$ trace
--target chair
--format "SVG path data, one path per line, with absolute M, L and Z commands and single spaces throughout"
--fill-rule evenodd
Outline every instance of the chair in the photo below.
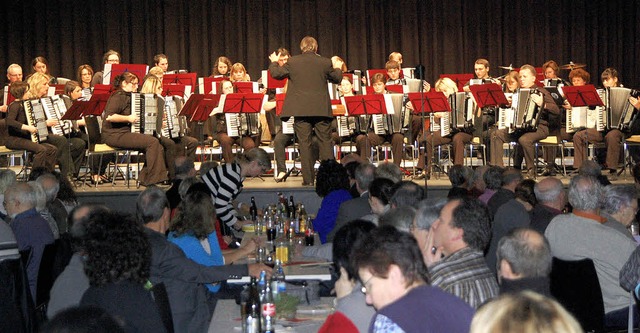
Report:
M 539 147 L 545 148 L 558 147 L 561 152 L 561 158 L 560 162 L 563 169 L 562 168 L 564 177 L 567 174 L 566 169 L 566 165 L 564 161 L 565 160 L 564 149 L 564 144 L 560 141 L 558 136 L 552 135 L 554 136 L 550 135 L 546 138 L 541 140 L 535 143 L 535 157 L 539 156 Z M 537 171 L 539 168 L 539 158 L 536 158 L 535 163 L 535 170 Z M 555 161 L 556 156 L 553 156 L 553 160 Z
M 99 119 L 93 116 L 84 117 L 86 123 L 85 128 L 87 132 L 89 150 L 87 150 L 87 155 L 85 167 L 88 171 L 83 177 L 83 188 L 86 184 L 87 176 L 91 174 L 91 169 L 90 162 L 94 156 L 100 158 L 99 167 L 101 171 L 105 155 L 114 155 L 114 170 L 112 173 L 112 185 L 115 185 L 115 181 L 118 173 L 120 173 L 127 183 L 127 187 L 129 187 L 129 172 L 128 172 L 131 160 L 131 151 L 118 149 L 111 147 L 108 145 L 100 143 L 101 139 Z M 118 168 L 117 163 L 119 154 L 123 156 L 127 162 L 127 173 L 123 172 Z M 97 187 L 97 183 L 94 185 Z
M 38 271 L 36 293 L 36 301 L 35 306 L 36 314 L 41 322 L 45 322 L 47 305 L 50 298 L 49 294 L 54 282 L 53 271 L 55 258 L 56 254 L 57 244 L 55 243 L 47 244 L 44 248 Z
M 590 259 L 585 259 L 574 261 L 567 261 L 554 257 L 552 263 L 552 268 L 550 276 L 550 289 L 552 296 L 556 298 L 569 312 L 573 314 L 582 327 L 587 332 L 600 332 L 604 330 L 604 305 L 598 278 L 593 261 Z
M 486 158 L 486 145 L 480 142 L 480 137 L 473 137 L 470 143 L 465 144 L 465 164 L 469 166 L 473 166 L 474 148 L 476 152 L 476 158 L 478 152 L 482 152 L 482 165 L 487 165 Z M 468 158 L 468 162 L 466 162 L 467 160 Z
M 167 333 L 173 333 L 174 331 L 172 315 L 168 295 L 164 283 L 158 283 L 153 286 L 151 290 L 152 295 L 158 307 L 160 315 L 164 325 L 167 329 Z
M 640 135 L 631 135 L 631 136 L 623 140 L 623 147 L 624 163 L 622 171 L 626 173 L 629 168 L 629 174 L 633 173 L 630 171 L 634 168 L 635 163 L 629 151 L 629 147 L 636 147 L 640 146 Z

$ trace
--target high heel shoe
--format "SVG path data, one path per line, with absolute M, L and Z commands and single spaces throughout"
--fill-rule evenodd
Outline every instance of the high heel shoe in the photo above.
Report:
M 289 174 L 287 171 L 286 173 L 281 171 L 281 172 L 277 173 L 279 174 L 275 177 L 275 180 L 277 183 L 286 181 L 289 175 Z

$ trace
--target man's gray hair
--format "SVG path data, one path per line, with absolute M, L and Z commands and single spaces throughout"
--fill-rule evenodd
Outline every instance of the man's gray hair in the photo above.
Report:
M 385 213 L 379 218 L 378 225 L 381 226 L 387 225 L 392 226 L 401 231 L 409 232 L 415 215 L 416 210 L 412 207 L 405 207 L 399 208 L 394 208 Z
M 497 251 L 497 264 L 499 269 L 500 262 L 504 259 L 511 267 L 512 272 L 529 278 L 538 277 L 547 277 L 550 273 L 552 261 L 552 257 L 548 240 L 538 232 L 532 229 L 526 228 L 517 228 L 510 231 L 499 240 Z
M 355 179 L 358 186 L 360 190 L 364 191 L 368 191 L 372 181 L 375 177 L 376 168 L 374 164 L 370 163 L 363 163 L 358 166 L 355 171 Z
M 29 181 L 28 184 L 31 187 L 34 194 L 35 200 L 35 206 L 36 211 L 40 212 L 46 209 L 47 199 L 45 191 L 42 185 L 39 183 L 35 181 Z
M 48 203 L 54 201 L 59 191 L 60 187 L 59 181 L 54 175 L 49 173 L 45 173 L 40 176 L 35 181 L 41 185 L 46 195 L 46 200 Z
M 175 173 L 176 177 L 186 177 L 193 170 L 195 170 L 194 161 L 193 159 L 189 157 L 180 156 L 175 159 L 174 164 L 175 162 Z
M 5 192 L 5 200 L 10 199 L 16 199 L 22 204 L 28 205 L 29 207 L 34 208 L 36 207 L 36 194 L 33 188 L 30 184 L 24 183 L 16 183 L 15 186 L 8 188 Z
M 416 213 L 414 218 L 415 224 L 418 229 L 429 230 L 431 226 L 438 218 L 442 209 L 447 202 L 445 198 L 427 199 L 423 200 L 418 203 Z
M 574 209 L 583 210 L 595 210 L 599 208 L 602 199 L 602 186 L 598 180 L 591 176 L 577 175 L 572 178 L 569 185 L 568 200 Z
M 588 176 L 597 177 L 601 175 L 601 166 L 596 162 L 592 160 L 585 160 L 581 166 L 578 170 L 578 174 Z
M 609 214 L 613 214 L 620 211 L 622 208 L 630 206 L 632 201 L 636 200 L 636 188 L 632 185 L 609 185 L 604 188 L 603 194 L 603 198 L 602 207 L 603 211 Z
M 4 193 L 4 191 L 15 184 L 16 182 L 16 174 L 13 170 L 9 169 L 1 169 L 0 172 L 0 193 Z
M 169 202 L 164 192 L 159 188 L 155 186 L 150 186 L 145 189 L 138 197 L 136 205 L 136 216 L 139 222 L 145 224 L 158 221 L 162 217 L 165 208 L 169 208 Z
M 547 203 L 554 202 L 560 199 L 560 195 L 564 189 L 562 182 L 556 178 L 549 178 L 549 180 L 543 180 L 546 182 L 552 182 L 551 186 L 540 185 L 542 181 L 535 184 L 534 187 L 534 193 L 537 200 L 541 203 Z
M 403 174 L 399 166 L 395 165 L 394 163 L 388 162 L 383 162 L 378 165 L 375 171 L 375 178 L 385 178 L 390 180 L 394 183 L 401 182 Z

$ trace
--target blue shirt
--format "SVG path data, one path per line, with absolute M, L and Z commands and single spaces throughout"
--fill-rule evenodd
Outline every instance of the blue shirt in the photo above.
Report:
M 331 192 L 323 198 L 321 205 L 316 217 L 313 221 L 313 226 L 315 231 L 318 232 L 322 244 L 325 244 L 327 236 L 335 226 L 335 224 L 340 205 L 344 202 L 352 199 L 351 193 L 344 189 L 339 189 Z
M 205 266 L 220 266 L 224 265 L 224 260 L 216 235 L 215 231 L 208 235 L 207 240 L 208 240 L 211 254 L 208 254 L 204 249 L 199 239 L 191 234 L 187 233 L 177 237 L 175 232 L 170 232 L 168 236 L 168 240 L 180 247 L 187 257 L 195 262 Z M 206 284 L 206 285 L 210 292 L 218 292 L 220 288 L 220 284 Z

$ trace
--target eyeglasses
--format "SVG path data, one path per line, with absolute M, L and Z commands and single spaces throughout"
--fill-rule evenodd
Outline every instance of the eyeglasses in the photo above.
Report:
M 361 291 L 363 294 L 367 294 L 367 286 L 371 280 L 376 276 L 372 275 L 367 281 L 363 282 L 361 289 Z

